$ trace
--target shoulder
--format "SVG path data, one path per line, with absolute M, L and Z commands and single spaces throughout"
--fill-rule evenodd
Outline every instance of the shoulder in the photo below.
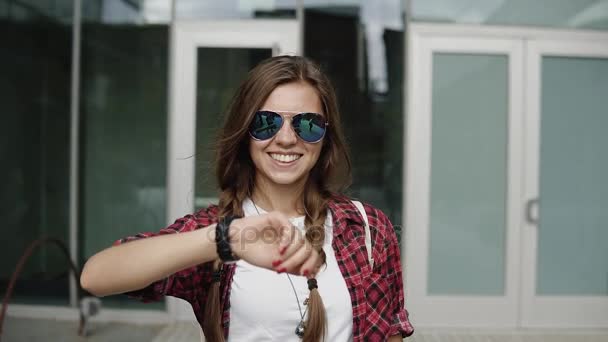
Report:
M 383 235 L 387 232 L 393 231 L 392 223 L 384 212 L 380 209 L 367 202 L 341 194 L 336 193 L 331 196 L 329 200 L 329 205 L 332 211 L 338 211 L 348 218 L 357 220 L 362 219 L 360 212 L 352 201 L 357 201 L 361 202 L 366 213 L 370 229 L 378 231 Z
M 391 222 L 387 215 L 380 209 L 366 202 L 362 202 L 364 208 L 368 219 L 368 223 L 370 227 L 370 230 L 375 231 L 379 238 L 383 240 L 389 240 L 391 235 L 395 235 L 395 231 Z
M 352 197 L 339 193 L 332 193 L 329 199 L 329 203 L 330 207 L 346 208 L 351 209 L 357 209 L 353 202 L 357 201 L 358 202 L 362 203 L 365 210 L 368 215 L 372 215 L 376 217 L 380 218 L 384 220 L 388 220 L 387 216 L 378 208 L 369 203 L 357 198 Z

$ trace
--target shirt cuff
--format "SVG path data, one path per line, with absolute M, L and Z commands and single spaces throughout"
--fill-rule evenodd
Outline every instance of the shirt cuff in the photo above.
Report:
M 401 310 L 395 317 L 391 326 L 390 332 L 389 336 L 392 336 L 400 334 L 402 337 L 406 337 L 411 336 L 414 332 L 414 328 L 409 321 L 408 317 L 409 313 L 405 310 Z

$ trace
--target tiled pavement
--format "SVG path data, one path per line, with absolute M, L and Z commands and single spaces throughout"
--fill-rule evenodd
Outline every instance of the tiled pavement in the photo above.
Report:
M 61 321 L 7 317 L 1 342 L 103 342 L 107 341 L 118 342 L 149 342 L 196 342 L 200 341 L 200 329 L 193 323 L 184 322 L 167 325 L 141 325 L 122 323 L 109 323 L 91 322 L 89 328 L 89 333 L 87 337 L 81 337 L 77 335 L 78 323 L 71 321 Z M 411 342 L 574 342 L 608 342 L 608 330 L 585 330 L 543 331 L 539 330 L 501 331 L 464 330 L 418 329 L 412 338 L 405 340 Z

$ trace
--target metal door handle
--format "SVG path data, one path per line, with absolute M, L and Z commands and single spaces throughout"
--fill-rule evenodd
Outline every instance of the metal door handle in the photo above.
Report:
M 534 225 L 538 225 L 538 217 L 534 217 L 533 213 L 532 212 L 534 208 L 534 207 L 538 208 L 539 199 L 537 198 L 533 198 L 535 199 L 529 199 L 526 203 L 525 213 L 527 222 Z

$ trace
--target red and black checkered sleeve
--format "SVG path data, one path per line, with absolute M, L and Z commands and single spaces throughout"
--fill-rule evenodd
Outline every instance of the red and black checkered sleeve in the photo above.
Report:
M 204 297 L 199 291 L 204 291 L 209 288 L 212 280 L 212 263 L 206 263 L 188 268 L 175 273 L 165 278 L 152 283 L 144 288 L 137 290 L 125 293 L 128 296 L 144 302 L 160 301 L 164 296 L 173 296 L 191 302 L 197 298 Z M 194 215 L 187 215 L 178 219 L 171 225 L 157 232 L 146 232 L 123 238 L 115 242 L 114 245 L 131 242 L 136 240 L 169 234 L 173 234 L 187 232 L 202 228 L 215 223 L 214 217 L 209 210 L 202 210 Z
M 414 329 L 408 318 L 409 314 L 405 307 L 402 271 L 399 246 L 394 228 L 390 221 L 382 211 L 376 209 L 376 211 L 379 227 L 383 228 L 386 249 L 386 265 L 385 269 L 388 282 L 390 284 L 389 295 L 392 298 L 390 311 L 392 315 L 390 332 L 389 336 L 400 334 L 403 338 L 413 334 Z

